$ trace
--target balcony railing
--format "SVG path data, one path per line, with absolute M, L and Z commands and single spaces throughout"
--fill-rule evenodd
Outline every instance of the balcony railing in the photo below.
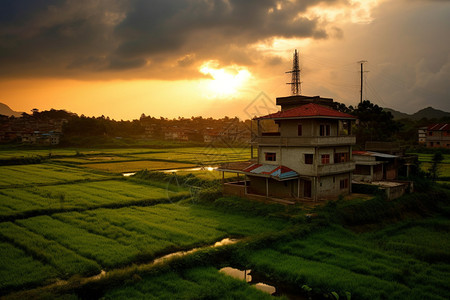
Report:
M 305 137 L 292 137 L 270 136 L 257 136 L 254 140 L 257 144 L 261 145 L 274 146 L 324 146 L 347 145 L 354 145 L 356 142 L 356 136 L 327 136 Z

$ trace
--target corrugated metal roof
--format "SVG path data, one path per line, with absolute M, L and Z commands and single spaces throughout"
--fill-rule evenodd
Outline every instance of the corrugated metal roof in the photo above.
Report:
M 356 119 L 356 117 L 349 114 L 343 113 L 326 106 L 321 105 L 313 103 L 309 103 L 298 107 L 296 107 L 282 111 L 257 118 L 255 119 L 277 119 L 302 118 L 321 117 L 326 118 L 349 119 Z
M 428 126 L 427 130 L 432 131 L 439 131 L 450 130 L 450 124 L 446 123 L 440 123 L 436 124 L 433 124 L 429 126 Z
M 355 155 L 372 156 L 376 157 L 389 158 L 396 158 L 400 156 L 383 153 L 370 151 L 352 151 L 352 154 Z
M 294 178 L 298 177 L 298 173 L 291 169 L 287 167 L 283 166 L 272 165 L 266 164 L 255 164 L 243 170 L 245 172 L 257 175 L 267 175 L 271 177 L 274 177 L 279 180 Z

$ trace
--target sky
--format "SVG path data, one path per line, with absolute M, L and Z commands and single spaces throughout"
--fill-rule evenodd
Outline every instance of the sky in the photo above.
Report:
M 61 109 L 88 116 L 108 116 L 115 119 L 137 119 L 143 113 L 148 116 L 175 118 L 197 116 L 210 117 L 237 116 L 243 119 L 275 110 L 275 97 L 290 96 L 289 77 L 294 49 L 300 52 L 302 95 L 328 97 L 348 105 L 357 105 L 360 97 L 360 61 L 364 61 L 364 98 L 381 106 L 412 113 L 429 106 L 450 112 L 450 0 L 190 0 L 1 0 L 0 5 L 0 101 L 17 111 Z

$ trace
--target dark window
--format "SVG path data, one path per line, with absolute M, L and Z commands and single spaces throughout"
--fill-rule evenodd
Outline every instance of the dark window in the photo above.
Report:
M 322 154 L 321 157 L 321 163 L 324 164 L 329 164 L 330 162 L 330 155 L 328 154 Z
M 320 125 L 320 136 L 330 136 L 330 130 L 331 132 L 330 125 L 322 125 L 324 124 Z
M 344 189 L 348 188 L 348 186 L 349 180 L 347 179 L 342 179 L 344 180 L 340 180 L 340 189 Z
M 298 136 L 302 136 L 302 124 L 298 124 Z
M 334 156 L 334 163 L 340 163 L 349 161 L 349 153 L 335 153 Z
M 265 155 L 265 160 L 268 161 L 276 161 L 276 153 L 270 153 L 266 152 Z
M 312 154 L 305 154 L 305 164 L 313 164 L 313 159 L 314 155 Z

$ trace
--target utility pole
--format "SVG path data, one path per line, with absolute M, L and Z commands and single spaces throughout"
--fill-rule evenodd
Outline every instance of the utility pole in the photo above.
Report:
M 291 90 L 293 96 L 302 94 L 301 93 L 301 88 L 300 73 L 299 62 L 298 53 L 296 49 L 295 50 L 293 58 L 293 69 L 285 73 L 291 73 L 292 75 L 291 82 L 286 84 L 292 85 L 291 86 Z
M 363 67 L 364 63 L 368 62 L 366 60 L 362 60 L 357 62 L 360 63 L 360 103 L 362 103 L 363 99 L 363 72 L 364 74 Z

